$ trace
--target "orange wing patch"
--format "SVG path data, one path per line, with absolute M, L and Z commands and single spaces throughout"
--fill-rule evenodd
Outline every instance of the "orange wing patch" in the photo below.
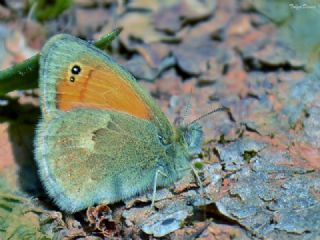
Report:
M 68 111 L 77 108 L 91 108 L 109 110 L 124 112 L 142 119 L 151 119 L 151 111 L 135 90 L 125 78 L 107 66 L 93 67 L 92 66 L 79 63 L 75 63 L 70 65 L 68 73 L 57 83 L 57 109 L 64 111 Z

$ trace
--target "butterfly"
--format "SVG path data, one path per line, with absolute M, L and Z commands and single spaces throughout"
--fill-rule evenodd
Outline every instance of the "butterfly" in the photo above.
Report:
M 40 104 L 42 117 L 37 127 L 35 141 L 35 156 L 39 171 L 40 178 L 48 194 L 59 208 L 70 213 L 79 211 L 95 204 L 117 202 L 153 190 L 153 197 L 157 188 L 171 185 L 190 171 L 190 160 L 193 155 L 200 152 L 203 141 L 203 131 L 200 124 L 196 122 L 175 127 L 170 122 L 155 101 L 137 82 L 134 77 L 105 53 L 94 46 L 90 43 L 66 34 L 61 34 L 53 37 L 46 43 L 40 54 L 39 86 L 40 90 Z

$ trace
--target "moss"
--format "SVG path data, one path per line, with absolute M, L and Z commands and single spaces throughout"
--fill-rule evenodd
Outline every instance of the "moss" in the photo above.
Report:
M 204 166 L 205 165 L 201 162 L 196 162 L 195 161 L 194 166 L 197 170 L 202 170 Z
M 244 160 L 246 161 L 250 161 L 250 159 L 251 159 L 257 155 L 257 152 L 253 150 L 249 150 L 251 151 L 244 151 L 244 153 L 242 155 Z

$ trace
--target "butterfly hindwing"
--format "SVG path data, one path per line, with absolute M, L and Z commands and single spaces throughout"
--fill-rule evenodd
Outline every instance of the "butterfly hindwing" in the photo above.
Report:
M 147 120 L 141 120 L 124 113 L 87 109 L 79 109 L 61 114 L 48 122 L 39 125 L 37 143 L 36 158 L 41 169 L 41 178 L 45 181 L 45 186 L 50 195 L 55 198 L 57 204 L 63 209 L 75 211 L 101 201 L 112 202 L 133 196 L 144 191 L 152 186 L 154 175 L 160 164 L 175 164 L 172 158 L 161 143 L 157 136 L 157 128 Z M 164 178 L 163 182 L 173 182 L 177 176 L 173 171 L 168 178 Z

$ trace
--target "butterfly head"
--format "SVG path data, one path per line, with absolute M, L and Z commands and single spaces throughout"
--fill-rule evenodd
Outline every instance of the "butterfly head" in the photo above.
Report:
M 182 143 L 184 146 L 188 155 L 191 156 L 200 153 L 203 142 L 204 137 L 203 136 L 203 132 L 202 127 L 199 123 L 195 122 L 194 123 L 184 126 L 183 125 L 179 127 L 178 126 L 177 133 L 178 141 Z
M 184 124 L 183 119 L 178 118 L 175 122 L 178 126 L 176 131 L 177 141 L 181 143 L 185 148 L 189 156 L 200 153 L 203 142 L 204 139 L 202 126 L 198 123 L 202 119 L 207 117 L 214 113 L 222 111 L 229 112 L 230 114 L 230 109 L 226 107 L 220 107 L 206 113 L 198 118 L 187 124 Z

